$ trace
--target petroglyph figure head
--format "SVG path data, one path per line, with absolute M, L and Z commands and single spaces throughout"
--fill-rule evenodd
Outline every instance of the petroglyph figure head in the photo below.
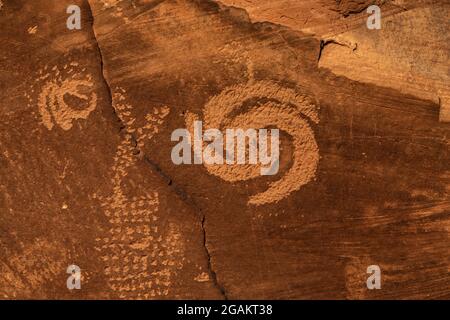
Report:
M 38 102 L 39 112 L 41 116 L 43 124 L 50 130 L 56 125 L 60 126 L 64 130 L 68 130 L 72 128 L 74 120 L 81 119 L 87 119 L 91 112 L 96 108 L 97 102 L 97 97 L 96 93 L 92 91 L 93 86 L 93 82 L 89 80 L 66 79 L 61 81 L 54 80 L 50 80 L 45 83 L 39 96 Z M 71 103 L 68 103 L 66 99 L 71 96 Z M 78 101 L 81 105 L 76 105 Z

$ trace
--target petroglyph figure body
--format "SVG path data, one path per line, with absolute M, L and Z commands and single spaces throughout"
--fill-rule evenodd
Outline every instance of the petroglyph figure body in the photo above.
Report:
M 180 267 L 182 262 L 183 244 L 177 225 L 170 222 L 166 231 L 159 230 L 157 224 L 159 220 L 159 194 L 155 191 L 144 192 L 139 196 L 129 197 L 123 185 L 131 169 L 137 164 L 136 148 L 143 145 L 145 139 L 150 139 L 159 131 L 158 127 L 169 112 L 168 108 L 162 108 L 156 109 L 146 117 L 146 125 L 139 128 L 136 124 L 136 119 L 131 115 L 132 107 L 125 102 L 124 91 L 118 88 L 113 96 L 113 103 L 118 115 L 126 127 L 126 133 L 117 149 L 112 170 L 114 174 L 112 180 L 112 194 L 101 198 L 101 204 L 111 224 L 108 237 L 97 239 L 98 243 L 97 250 L 103 253 L 102 259 L 105 264 L 105 274 L 108 278 L 110 288 L 118 294 L 119 298 L 132 299 L 147 299 L 156 298 L 168 295 L 172 277 Z M 137 146 L 133 136 L 136 132 Z

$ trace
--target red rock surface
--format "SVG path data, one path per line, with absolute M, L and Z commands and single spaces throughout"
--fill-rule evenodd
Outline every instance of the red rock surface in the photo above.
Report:
M 208 0 L 134 1 L 102 0 L 49 2 L 9 0 L 0 9 L 0 167 L 0 298 L 89 299 L 309 299 L 450 298 L 449 226 L 450 222 L 450 194 L 448 87 L 448 2 L 438 1 L 270 1 Z M 193 118 L 225 128 L 227 124 L 281 128 L 280 170 L 276 176 L 257 176 L 254 168 L 209 167 L 202 165 L 175 165 L 171 159 L 173 130 L 187 127 Z M 383 21 L 382 30 L 366 30 L 366 6 L 375 3 L 382 7 Z M 81 6 L 82 30 L 67 30 L 65 9 L 71 4 Z M 82 269 L 82 290 L 68 290 L 66 268 L 73 263 Z M 367 290 L 367 266 L 375 264 L 382 269 L 382 290 Z

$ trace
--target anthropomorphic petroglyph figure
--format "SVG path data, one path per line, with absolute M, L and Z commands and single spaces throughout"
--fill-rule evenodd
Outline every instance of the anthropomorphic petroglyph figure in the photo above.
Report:
M 117 88 L 113 96 L 113 104 L 117 114 L 125 126 L 125 135 L 117 149 L 113 164 L 112 193 L 105 197 L 101 197 L 101 204 L 111 224 L 108 237 L 97 239 L 98 244 L 97 248 L 102 254 L 102 259 L 105 264 L 105 274 L 108 278 L 109 287 L 121 298 L 151 299 L 168 295 L 173 276 L 182 265 L 183 243 L 177 225 L 170 222 L 166 230 L 162 230 L 158 227 L 159 219 L 159 194 L 155 191 L 143 191 L 141 195 L 129 196 L 123 185 L 126 181 L 128 175 L 139 159 L 135 152 L 143 145 L 145 140 L 150 139 L 157 133 L 161 124 L 170 111 L 167 107 L 156 108 L 146 116 L 146 123 L 140 127 L 132 114 L 132 108 L 126 101 L 124 90 Z

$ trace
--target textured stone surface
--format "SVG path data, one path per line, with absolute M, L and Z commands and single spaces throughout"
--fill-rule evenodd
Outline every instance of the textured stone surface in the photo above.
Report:
M 393 88 L 402 92 L 433 101 L 441 106 L 440 120 L 446 122 L 450 121 L 450 104 L 448 94 L 450 90 L 448 86 L 450 73 L 448 65 L 450 47 L 448 38 L 450 2 L 438 0 L 395 1 L 367 1 L 363 0 L 339 1 L 328 0 L 314 1 L 295 1 L 291 0 L 275 1 L 222 0 L 223 3 L 246 9 L 253 21 L 268 21 L 311 34 L 322 40 L 324 44 L 319 66 L 330 69 L 333 73 L 347 77 L 357 81 Z M 371 4 L 380 5 L 382 19 L 381 30 L 369 30 L 366 26 L 367 14 L 364 10 Z
M 450 294 L 449 234 L 450 210 L 449 126 L 436 96 L 448 96 L 446 26 L 439 24 L 449 6 L 428 1 L 394 2 L 378 3 L 387 11 L 386 26 L 379 31 L 365 29 L 365 7 L 376 1 L 211 1 L 207 0 L 129 1 L 78 1 L 83 13 L 83 29 L 70 31 L 65 27 L 67 1 L 50 6 L 45 1 L 5 1 L 0 13 L 0 42 L 3 48 L 0 57 L 0 233 L 0 298 L 132 298 L 153 299 L 180 298 L 275 298 L 292 299 L 449 298 Z M 172 164 L 172 130 L 188 127 L 194 118 L 214 127 L 279 127 L 281 132 L 280 170 L 276 176 L 259 177 L 257 167 L 226 167 Z M 66 287 L 66 267 L 72 263 L 82 267 L 82 290 L 69 291 Z M 366 290 L 366 268 L 374 263 L 382 269 L 382 290 Z M 415 34 L 405 26 L 413 22 L 425 27 Z
M 29 2 L 5 2 L 1 15 L 1 36 L 2 50 L 0 156 L 0 227 L 0 297 L 5 298 L 180 298 L 220 298 L 220 291 L 214 287 L 208 267 L 208 257 L 203 246 L 202 217 L 182 201 L 178 195 L 168 188 L 166 182 L 146 161 L 140 152 L 131 131 L 139 129 L 149 141 L 159 129 L 168 113 L 168 109 L 156 109 L 141 123 L 130 124 L 132 117 L 121 114 L 130 108 L 125 92 L 116 92 L 112 101 L 108 86 L 103 78 L 101 56 L 91 27 L 92 21 L 90 8 L 86 2 L 78 2 L 83 12 L 83 30 L 69 31 L 66 27 L 65 8 L 73 2 L 58 2 L 58 6 L 49 6 L 46 1 Z M 71 264 L 79 265 L 82 271 L 82 290 L 69 291 L 66 287 L 66 269 Z
M 450 102 L 449 91 L 450 72 L 448 63 L 450 49 L 448 31 L 450 27 L 449 17 L 450 11 L 450 2 L 442 2 L 438 4 L 420 6 L 383 19 L 382 28 L 377 33 L 367 29 L 364 25 L 331 38 L 334 43 L 329 44 L 323 51 L 319 66 L 331 69 L 335 73 L 356 80 L 396 89 L 402 92 L 433 101 L 441 105 L 440 120 L 450 122 Z

